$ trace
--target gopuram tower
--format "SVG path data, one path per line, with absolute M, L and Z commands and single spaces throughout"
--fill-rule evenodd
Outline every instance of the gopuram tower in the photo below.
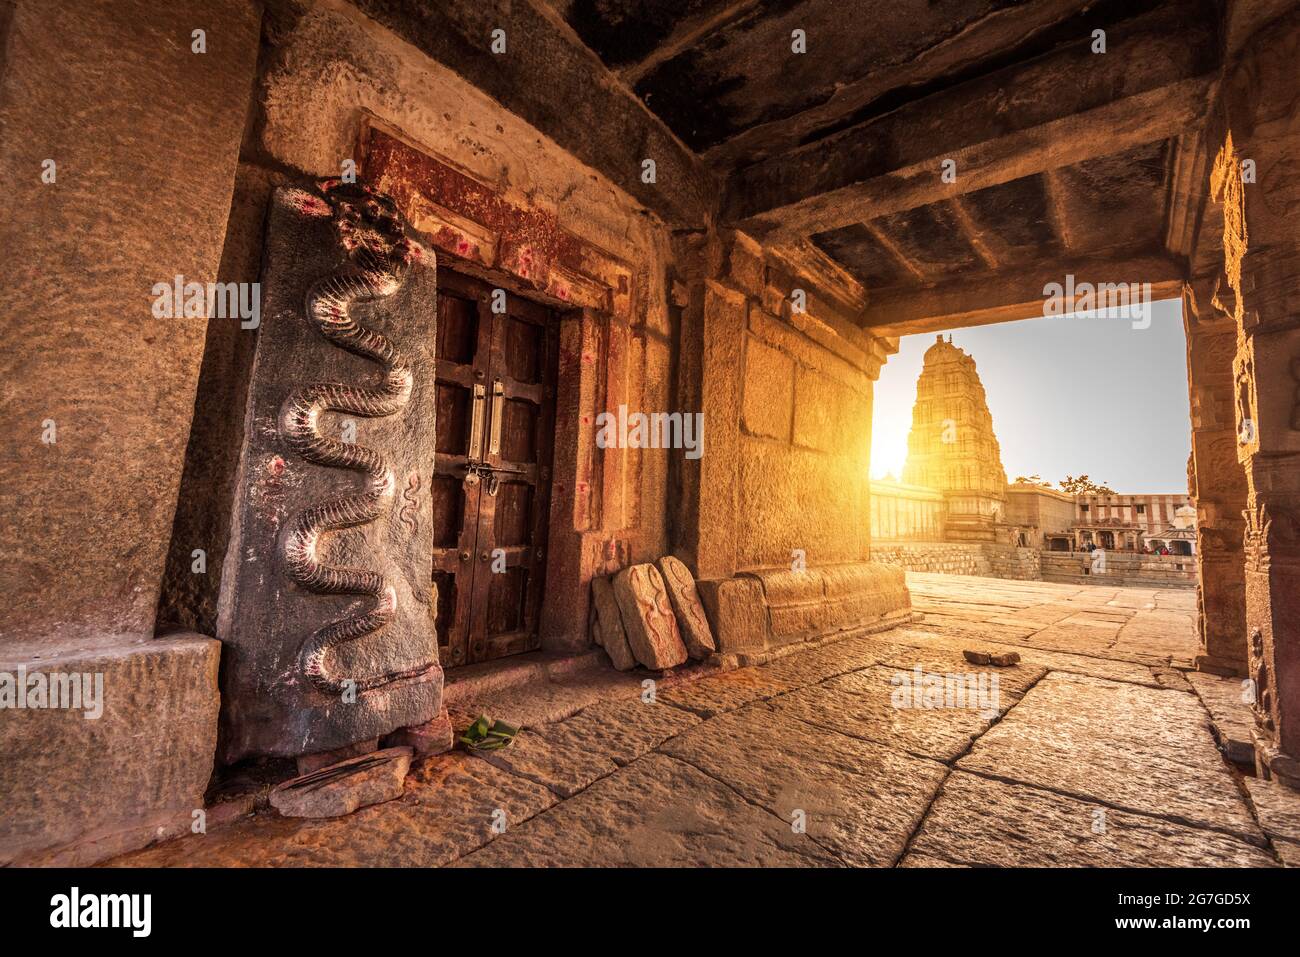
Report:
M 943 493 L 946 504 L 945 539 L 959 541 L 996 541 L 1005 510 L 1007 481 L 985 394 L 973 358 L 940 335 L 925 354 L 908 442 L 908 456 L 901 479 L 904 483 L 927 486 Z

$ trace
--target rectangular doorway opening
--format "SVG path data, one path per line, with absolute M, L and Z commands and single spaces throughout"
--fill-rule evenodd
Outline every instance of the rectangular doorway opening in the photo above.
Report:
M 432 489 L 434 562 L 432 583 L 436 590 L 436 625 L 441 663 L 449 669 L 538 649 L 551 492 L 559 334 L 557 313 L 515 295 L 506 295 L 484 281 L 439 269 L 436 362 L 436 447 Z

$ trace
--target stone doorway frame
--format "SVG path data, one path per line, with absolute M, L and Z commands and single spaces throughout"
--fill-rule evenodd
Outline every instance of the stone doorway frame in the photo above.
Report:
M 572 655 L 592 647 L 588 633 L 589 581 L 629 563 L 632 526 L 622 488 L 636 474 L 625 450 L 598 450 L 595 442 L 596 416 L 630 401 L 633 389 L 628 356 L 636 304 L 633 267 L 608 251 L 566 230 L 549 211 L 517 204 L 510 196 L 372 115 L 363 113 L 359 120 L 358 168 L 369 184 L 394 198 L 413 228 L 435 252 L 439 267 L 478 279 L 557 312 L 560 336 L 546 584 L 540 620 L 541 652 Z

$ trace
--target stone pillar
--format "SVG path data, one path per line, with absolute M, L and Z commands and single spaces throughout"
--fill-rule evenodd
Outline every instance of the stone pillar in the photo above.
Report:
M 1197 507 L 1197 556 L 1200 651 L 1197 657 L 1197 669 L 1220 675 L 1245 675 L 1247 667 L 1243 535 L 1247 491 L 1244 471 L 1237 460 L 1233 392 L 1233 360 L 1238 340 L 1234 318 L 1213 306 L 1213 281 L 1186 286 L 1183 297 L 1183 312 L 1187 341 L 1193 454 L 1188 476 Z
M 739 440 L 742 358 L 747 317 L 744 294 L 710 280 L 706 285 L 703 316 L 703 343 L 701 367 L 701 404 L 705 417 L 708 447 L 700 461 L 697 561 L 697 578 L 728 578 L 736 572 L 738 487 L 741 470 Z
M 1222 111 L 1226 119 L 1213 170 L 1212 187 L 1223 208 L 1223 255 L 1227 289 L 1221 296 L 1238 323 L 1238 342 L 1234 368 L 1239 460 L 1245 468 L 1248 489 L 1245 552 L 1246 621 L 1251 676 L 1255 684 L 1256 760 L 1261 777 L 1274 776 L 1300 789 L 1300 307 L 1300 236 L 1295 223 L 1300 204 L 1300 83 L 1295 70 L 1295 48 L 1300 39 L 1300 9 L 1260 29 L 1245 47 L 1243 57 L 1226 70 Z
M 6 425 L 0 457 L 0 672 L 84 677 L 103 713 L 88 721 L 77 709 L 39 708 L 5 713 L 0 729 L 0 864 L 82 864 L 188 830 L 211 774 L 217 731 L 219 644 L 208 637 L 173 635 L 156 639 L 154 621 L 209 319 L 155 314 L 155 284 L 216 281 L 257 59 L 261 20 L 259 6 L 249 0 L 79 0 L 0 3 L 0 166 L 5 176 L 0 225 L 6 268 L 0 272 L 0 368 Z
M 6 389 L 4 447 L 0 451 L 0 595 L 0 642 L 35 642 L 61 646 L 151 638 L 208 321 L 201 317 L 158 318 L 153 314 L 154 284 L 216 280 L 257 57 L 261 15 L 250 0 L 81 0 L 71 3 L 18 0 L 5 33 L 0 93 L 0 166 L 6 177 L 0 236 L 8 267 L 0 273 L 4 334 L 0 375 Z M 202 30 L 203 52 L 195 52 L 195 30 Z

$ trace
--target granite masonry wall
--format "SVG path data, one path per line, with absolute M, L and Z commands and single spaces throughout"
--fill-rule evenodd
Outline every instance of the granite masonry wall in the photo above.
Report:
M 1098 585 L 1106 584 L 1127 587 L 1194 588 L 1197 583 L 1197 564 L 1194 556 L 1167 556 L 1111 552 L 1106 553 L 1104 568 L 1093 569 L 1093 560 L 1085 553 L 1042 552 L 1042 579 L 1046 581 Z
M 1040 579 L 1039 553 L 1037 549 L 985 543 L 903 542 L 881 542 L 872 545 L 872 559 L 883 564 L 898 566 L 910 571 L 1028 580 Z

